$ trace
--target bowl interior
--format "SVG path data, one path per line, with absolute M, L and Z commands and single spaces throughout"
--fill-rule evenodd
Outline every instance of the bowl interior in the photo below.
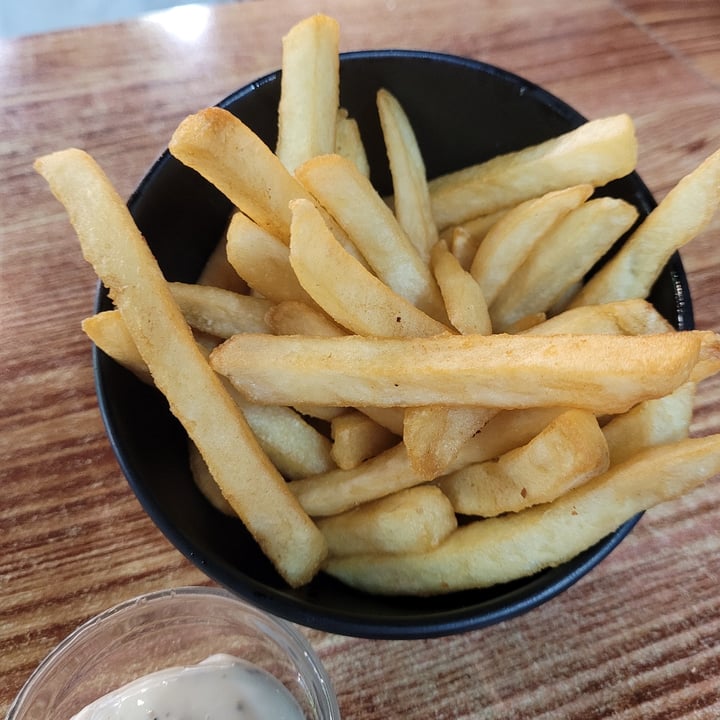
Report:
M 157 390 L 147 387 L 97 349 L 94 353 L 98 398 L 109 437 L 125 476 L 147 512 L 171 542 L 211 578 L 266 610 L 300 624 L 342 634 L 380 638 L 432 637 L 485 626 L 527 611 L 569 587 L 605 557 L 632 529 L 637 517 L 570 562 L 527 579 L 485 590 L 461 592 L 434 598 L 383 598 L 357 592 L 322 574 L 306 587 L 290 590 L 267 561 L 240 522 L 217 513 L 197 491 L 190 475 L 185 434 Z M 372 169 L 372 180 L 382 194 L 391 191 L 390 176 L 375 107 L 375 93 L 380 86 L 389 89 L 402 103 L 414 127 L 430 177 L 547 139 L 582 124 L 584 118 L 557 98 L 525 80 L 488 65 L 449 56 L 421 52 L 389 51 L 344 54 L 341 63 L 341 103 L 358 120 Z M 193 282 L 224 231 L 232 206 L 214 187 L 164 152 L 129 201 L 130 210 L 169 280 Z M 231 95 L 220 103 L 254 129 L 271 147 L 275 145 L 280 73 L 273 73 Z M 693 327 L 692 306 L 680 258 L 676 254 L 654 287 L 651 300 L 678 330 Z M 643 217 L 655 206 L 652 196 L 636 174 L 611 183 L 603 192 L 634 202 Z M 97 310 L 111 307 L 103 287 L 98 291 Z

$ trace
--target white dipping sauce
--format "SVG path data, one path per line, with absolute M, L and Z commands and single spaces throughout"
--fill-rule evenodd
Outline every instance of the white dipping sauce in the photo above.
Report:
M 274 677 L 257 666 L 228 655 L 215 655 L 196 665 L 162 670 L 138 679 L 99 699 L 74 716 L 74 720 L 304 720 L 304 715 L 291 693 Z

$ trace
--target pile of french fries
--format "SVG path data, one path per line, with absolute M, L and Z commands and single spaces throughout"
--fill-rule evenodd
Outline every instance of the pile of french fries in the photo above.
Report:
M 594 190 L 633 171 L 638 157 L 633 122 L 626 114 L 595 120 L 557 138 L 429 181 L 411 121 L 395 96 L 378 87 L 377 107 L 392 175 L 393 196 L 385 199 L 373 188 L 358 123 L 339 104 L 339 28 L 334 19 L 318 14 L 295 25 L 284 38 L 277 146 L 272 149 L 228 110 L 212 107 L 184 119 L 170 140 L 169 152 L 221 190 L 235 206 L 227 231 L 195 284 L 167 282 L 123 202 L 91 156 L 72 148 L 40 158 L 35 165 L 69 213 L 85 256 L 110 292 L 116 309 L 87 318 L 82 328 L 103 351 L 163 392 L 189 436 L 190 467 L 201 493 L 220 511 L 240 517 L 287 584 L 301 586 L 322 571 L 368 593 L 428 595 L 507 582 L 565 562 L 600 540 L 637 513 L 705 482 L 720 471 L 720 435 L 689 438 L 696 384 L 720 370 L 720 336 L 710 331 L 677 332 L 645 298 L 672 254 L 704 229 L 720 203 L 720 151 L 684 178 L 640 224 L 637 209 L 621 199 L 596 196 Z M 586 282 L 587 273 L 628 232 L 623 248 Z

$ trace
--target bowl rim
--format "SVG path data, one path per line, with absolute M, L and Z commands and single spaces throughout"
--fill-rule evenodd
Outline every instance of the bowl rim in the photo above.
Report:
M 438 637 L 483 628 L 528 612 L 565 591 L 586 575 L 620 544 L 640 520 L 642 513 L 632 517 L 603 539 L 567 562 L 522 580 L 520 587 L 502 595 L 449 609 L 416 613 L 406 617 L 377 613 L 373 617 L 347 609 L 314 606 L 311 599 L 272 587 L 246 574 L 238 567 L 231 568 L 203 555 L 183 533 L 164 517 L 163 508 L 137 484 L 121 450 L 121 444 L 112 424 L 110 408 L 103 385 L 102 364 L 112 361 L 94 345 L 92 349 L 96 391 L 101 414 L 110 444 L 123 473 L 145 511 L 174 546 L 209 577 L 246 601 L 280 618 L 309 627 L 342 635 L 373 639 L 414 639 Z M 340 53 L 341 63 L 392 58 L 429 61 L 465 67 L 520 86 L 524 92 L 573 123 L 580 124 L 588 119 L 548 90 L 510 71 L 475 59 L 434 51 L 391 48 Z M 694 327 L 692 303 L 687 279 L 679 253 L 675 253 L 668 264 L 672 279 L 678 330 L 688 330 Z M 216 106 L 226 108 L 265 84 L 279 80 L 280 70 L 274 70 L 244 85 L 217 102 Z M 154 174 L 171 156 L 166 148 L 150 167 L 128 200 L 131 211 Z M 638 174 L 634 172 L 629 174 L 635 185 L 636 193 L 646 215 L 655 205 L 654 198 Z M 95 310 L 106 308 L 107 295 L 102 283 L 98 283 Z

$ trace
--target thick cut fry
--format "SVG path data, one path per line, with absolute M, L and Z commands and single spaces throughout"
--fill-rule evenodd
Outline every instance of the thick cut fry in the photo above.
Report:
M 183 163 L 197 171 L 232 201 L 234 205 L 272 235 L 287 243 L 289 239 L 290 215 L 289 202 L 299 197 L 310 197 L 304 189 L 267 145 L 244 123 L 225 109 L 212 106 L 184 119 L 174 132 L 169 144 L 169 152 Z
M 212 476 L 202 456 L 196 446 L 190 441 L 188 441 L 188 456 L 191 473 L 196 486 L 205 499 L 216 509 L 225 515 L 232 517 L 237 517 L 236 513 L 223 495 L 219 487 Z
M 508 512 L 517 512 L 527 507 L 552 501 L 569 490 L 606 471 L 609 466 L 609 452 L 607 443 L 594 415 L 588 411 L 568 410 L 560 415 L 527 444 L 503 454 L 499 459 L 470 465 L 439 480 L 437 484 L 449 499 L 457 513 L 487 517 L 492 517 Z
M 374 421 L 366 415 L 358 411 L 350 410 L 333 419 L 331 423 L 331 436 L 333 441 L 331 456 L 340 469 L 350 469 L 356 467 L 366 460 L 373 457 L 397 444 L 398 439 L 396 435 Z
M 705 229 L 720 205 L 720 150 L 709 157 L 697 168 L 682 179 L 649 215 L 618 252 L 584 287 L 572 302 L 571 306 L 593 304 L 648 295 L 657 277 L 674 252 L 694 238 Z
M 444 320 L 444 310 L 439 290 L 427 266 L 398 223 L 392 212 L 375 190 L 368 179 L 361 174 L 351 162 L 337 155 L 328 155 L 312 159 L 298 168 L 296 174 L 300 181 L 342 228 L 378 277 L 396 293 L 436 319 Z
M 535 407 L 542 405 L 567 405 L 603 413 L 618 413 L 643 400 L 668 394 L 688 379 L 701 353 L 718 356 L 720 338 L 709 330 L 639 336 L 587 335 L 513 335 L 469 336 L 451 335 L 428 338 L 368 338 L 356 336 L 337 338 L 311 338 L 292 336 L 238 335 L 226 341 L 213 352 L 212 363 L 216 370 L 229 378 L 247 396 L 260 403 L 291 405 L 302 403 L 358 407 L 367 406 L 478 406 L 488 408 Z
M 447 248 L 442 240 L 434 246 L 431 252 L 431 266 L 442 295 L 448 317 L 452 325 L 462 334 L 479 334 L 486 335 L 492 332 L 491 321 L 484 295 L 479 285 L 472 275 L 463 269 L 459 261 Z
M 561 220 L 533 246 L 524 261 L 513 273 L 490 305 L 490 313 L 496 332 L 500 332 L 523 317 L 540 312 L 548 312 L 554 302 L 560 299 L 565 291 L 580 281 L 623 234 L 629 230 L 638 217 L 638 212 L 635 207 L 619 199 L 603 197 L 588 201 L 569 213 Z
M 370 176 L 370 169 L 366 152 L 357 121 L 348 115 L 348 111 L 344 108 L 340 108 L 337 115 L 335 145 L 335 153 L 351 161 L 365 178 Z
M 551 191 L 586 183 L 598 187 L 634 171 L 637 160 L 637 143 L 632 119 L 626 113 L 588 122 L 574 130 L 536 145 L 500 156 L 483 163 L 437 178 L 429 183 L 435 221 L 440 229 L 523 202 Z
M 302 335 L 331 337 L 346 335 L 347 331 L 341 327 L 319 309 L 301 302 L 289 300 L 273 305 L 266 314 L 265 319 L 275 335 Z
M 240 332 L 269 332 L 269 327 L 265 320 L 266 313 L 273 305 L 268 299 L 239 294 L 231 291 L 206 285 L 179 283 L 170 283 L 170 290 L 186 321 L 195 329 L 220 338 L 226 338 Z
M 324 538 L 288 490 L 287 484 L 262 451 L 241 413 L 220 380 L 207 363 L 168 288 L 161 271 L 122 200 L 97 164 L 85 152 L 71 149 L 40 158 L 35 166 L 65 208 L 78 235 L 83 253 L 109 291 L 154 379 L 155 384 L 167 398 L 171 408 L 201 452 L 224 495 L 282 576 L 292 585 L 303 585 L 313 577 L 327 551 Z
M 479 520 L 458 529 L 435 549 L 424 553 L 388 555 L 369 554 L 328 560 L 324 566 L 325 571 L 351 586 L 368 592 L 389 595 L 433 595 L 508 582 L 567 561 L 593 545 L 639 512 L 676 497 L 702 484 L 720 472 L 720 435 L 712 435 L 646 450 L 548 504 L 494 518 Z
M 431 249 L 438 242 L 438 231 L 433 217 L 424 161 L 411 124 L 403 108 L 396 98 L 387 89 L 380 89 L 377 94 L 377 106 L 393 183 L 393 206 L 398 222 L 425 262 L 429 261 Z
M 264 297 L 276 303 L 288 300 L 296 300 L 309 305 L 315 304 L 299 283 L 290 264 L 288 246 L 259 226 L 252 220 L 242 213 L 236 212 L 231 219 L 227 232 L 227 255 L 230 263 L 251 288 Z
M 688 436 L 692 415 L 696 384 L 691 381 L 681 386 L 674 392 L 659 399 L 646 401 L 637 405 L 626 413 L 616 416 L 603 426 L 603 432 L 607 441 L 612 465 L 622 462 L 638 452 L 649 447 L 678 441 Z
M 571 211 L 580 206 L 592 194 L 592 185 L 584 184 L 548 193 L 539 198 L 526 201 L 511 209 L 496 223 L 488 230 L 487 234 L 480 244 L 470 267 L 470 272 L 480 286 L 488 304 L 492 304 L 500 292 L 534 247 L 553 226 Z
M 426 479 L 412 471 L 405 447 L 401 442 L 393 447 L 354 468 L 344 470 L 340 469 L 290 482 L 288 486 L 307 513 L 313 517 L 325 517 L 335 515 L 352 509 L 364 503 L 384 497 L 398 491 L 424 483 Z
M 299 165 L 314 156 L 334 152 L 336 121 L 339 103 L 339 24 L 335 19 L 321 14 L 316 14 L 294 25 L 282 41 L 282 57 L 281 90 L 278 111 L 278 136 L 276 154 L 291 173 Z
M 457 520 L 451 504 L 438 488 L 431 486 L 420 486 L 404 490 L 339 515 L 318 520 L 318 526 L 325 536 L 331 556 L 345 556 L 363 553 L 389 553 L 422 552 L 435 547 L 457 527 Z
M 293 217 L 290 247 L 290 263 L 300 283 L 313 300 L 338 323 L 354 333 L 383 337 L 410 336 L 426 336 L 449 333 L 448 328 L 416 307 L 373 275 L 337 243 L 314 204 L 306 201 L 292 202 Z

